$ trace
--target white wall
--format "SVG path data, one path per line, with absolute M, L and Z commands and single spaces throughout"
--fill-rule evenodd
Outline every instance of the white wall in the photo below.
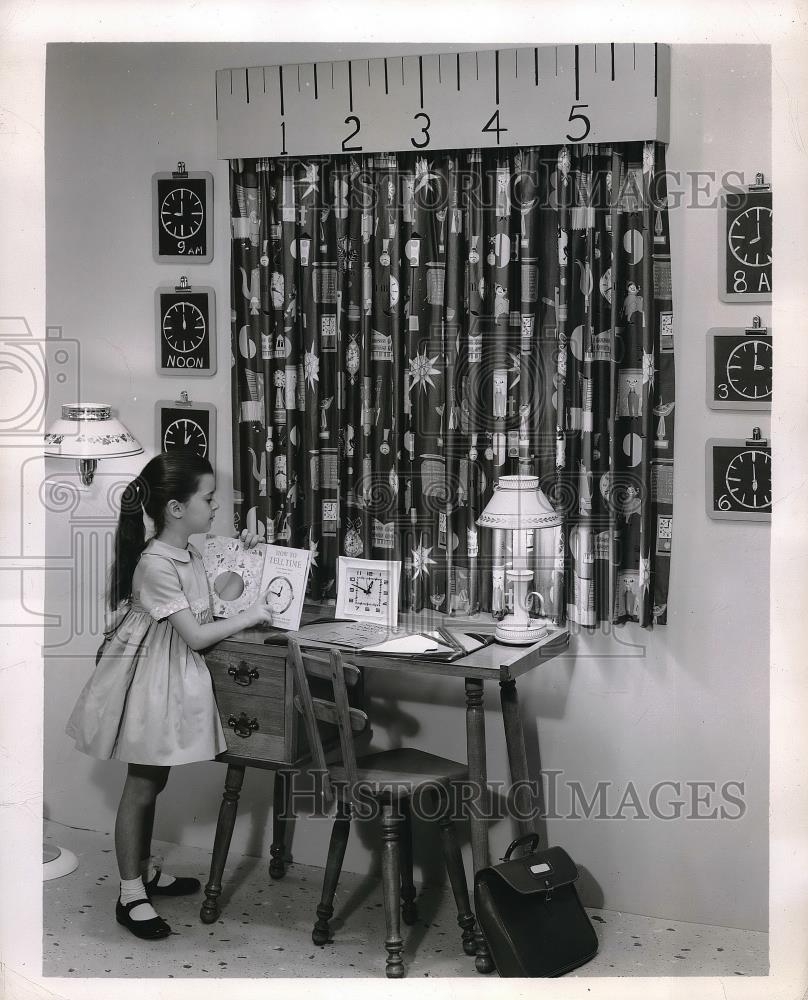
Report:
M 657 782 L 745 782 L 745 814 L 736 821 L 637 819 L 628 807 L 625 820 L 547 820 L 549 842 L 563 844 L 587 873 L 582 885 L 587 903 L 633 912 L 756 929 L 767 927 L 768 829 L 768 525 L 711 521 L 704 511 L 704 441 L 709 436 L 746 437 L 755 422 L 768 434 L 768 417 L 709 411 L 705 402 L 706 332 L 713 325 L 747 325 L 752 309 L 718 302 L 716 287 L 717 225 L 715 209 L 681 208 L 671 210 L 677 375 L 674 550 L 667 627 L 648 632 L 629 626 L 615 636 L 575 637 L 571 654 L 522 679 L 519 690 L 533 768 L 562 772 L 557 781 L 580 781 L 590 797 L 598 781 L 613 782 L 606 801 L 613 812 L 630 782 L 644 802 Z M 184 389 L 219 406 L 218 493 L 222 509 L 214 530 L 229 533 L 230 476 L 229 371 L 229 223 L 227 163 L 215 160 L 214 72 L 217 68 L 454 48 L 441 46 L 167 45 L 49 45 L 46 116 L 48 322 L 81 341 L 82 398 L 110 401 L 147 450 L 143 459 L 106 463 L 78 506 L 48 514 L 48 557 L 69 556 L 74 525 L 94 526 L 102 543 L 109 530 L 106 488 L 109 480 L 133 473 L 155 452 L 154 402 Z M 770 67 L 768 47 L 674 46 L 672 58 L 672 116 L 669 170 L 770 172 Z M 45 661 L 45 815 L 66 824 L 111 831 L 124 766 L 79 755 L 63 733 L 65 718 L 91 670 L 103 580 L 89 571 L 77 579 L 68 571 L 48 575 L 48 611 L 62 619 L 45 642 L 67 642 Z M 182 273 L 217 290 L 220 371 L 210 380 L 157 378 L 154 369 L 153 292 L 159 283 L 175 281 Z M 152 262 L 149 182 L 154 171 L 173 169 L 180 159 L 215 176 L 215 256 L 212 264 L 176 268 Z M 372 679 L 370 683 L 376 719 L 392 718 L 388 740 L 402 739 L 452 757 L 465 752 L 461 683 Z M 157 816 L 158 837 L 211 847 L 225 767 L 209 762 L 175 770 Z M 270 774 L 249 772 L 231 852 L 268 853 Z M 506 780 L 507 764 L 496 690 L 486 693 L 489 778 Z M 325 857 L 326 823 L 298 822 L 293 845 L 297 860 L 320 865 Z M 359 829 L 348 848 L 346 868 L 367 871 L 369 832 Z M 415 857 L 427 877 L 434 877 L 435 831 L 425 830 Z M 499 822 L 492 832 L 492 857 L 497 857 L 512 836 L 508 823 Z M 54 385 L 54 404 L 70 391 Z M 79 591 L 86 607 L 75 619 Z M 769 307 L 757 307 L 766 324 Z

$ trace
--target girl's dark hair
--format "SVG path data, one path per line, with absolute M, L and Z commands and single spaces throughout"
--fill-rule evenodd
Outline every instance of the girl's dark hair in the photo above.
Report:
M 214 473 L 210 463 L 192 452 L 178 449 L 155 456 L 126 487 L 121 498 L 121 509 L 115 539 L 114 559 L 110 574 L 108 601 L 111 610 L 117 609 L 120 603 L 130 597 L 134 570 L 146 543 L 143 510 L 154 521 L 155 534 L 159 534 L 165 526 L 165 511 L 167 503 L 172 499 L 184 503 L 197 491 L 200 477 Z

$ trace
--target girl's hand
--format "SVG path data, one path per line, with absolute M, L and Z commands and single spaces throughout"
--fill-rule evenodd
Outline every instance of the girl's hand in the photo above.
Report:
M 251 532 L 245 528 L 242 531 L 239 537 L 245 549 L 249 549 L 261 542 L 260 536 Z
M 248 616 L 249 622 L 248 627 L 253 627 L 265 624 L 271 624 L 273 615 L 271 610 L 268 606 L 263 598 L 261 598 L 245 610 L 244 614 Z

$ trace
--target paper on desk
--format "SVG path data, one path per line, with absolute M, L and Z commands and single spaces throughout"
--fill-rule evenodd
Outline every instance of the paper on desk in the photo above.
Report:
M 395 653 L 454 652 L 451 646 L 445 644 L 437 638 L 425 633 L 413 633 L 392 638 L 380 643 L 363 647 L 363 652 L 374 652 Z

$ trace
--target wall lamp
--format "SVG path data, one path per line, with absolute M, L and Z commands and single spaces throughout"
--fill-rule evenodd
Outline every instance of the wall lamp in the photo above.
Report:
M 76 459 L 82 484 L 88 487 L 92 482 L 98 460 L 104 458 L 120 458 L 143 453 L 143 448 L 127 428 L 116 418 L 112 416 L 110 404 L 82 403 L 63 404 L 60 418 L 56 420 L 45 434 L 45 456 Z

